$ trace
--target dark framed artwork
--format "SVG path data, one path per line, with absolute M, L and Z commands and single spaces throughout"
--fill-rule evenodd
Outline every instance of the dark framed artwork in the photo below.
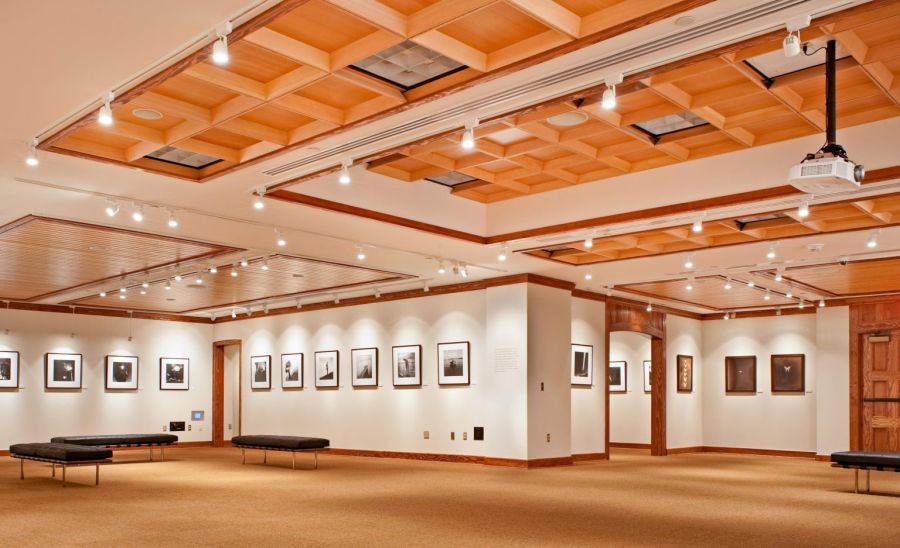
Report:
M 571 384 L 574 386 L 593 386 L 593 345 L 571 344 Z
M 692 392 L 693 382 L 693 357 L 689 355 L 677 355 L 676 359 L 677 371 L 677 392 L 684 393 L 688 393 Z
M 323 351 L 315 352 L 314 356 L 315 362 L 315 384 L 316 388 L 339 388 L 339 351 L 334 350 L 332 351 Z
M 271 389 L 271 355 L 250 356 L 251 389 Z
M 625 393 L 627 390 L 627 362 L 623 361 L 611 361 L 608 368 L 609 388 L 609 393 Z
M 189 359 L 185 358 L 165 358 L 160 358 L 160 390 L 189 390 Z
M 422 364 L 421 360 L 422 352 L 422 345 L 409 345 L 407 346 L 396 346 L 392 347 L 393 361 L 393 382 L 394 386 L 422 386 L 422 381 L 421 373 L 422 371 Z
M 725 377 L 726 393 L 756 393 L 757 387 L 756 356 L 727 356 L 725 359 Z
M 351 349 L 352 386 L 357 387 L 377 387 L 378 379 L 378 348 L 361 348 L 359 349 Z
M 644 360 L 643 363 L 644 393 L 651 393 L 652 389 L 651 379 L 652 367 L 652 360 Z
M 470 385 L 470 344 L 467 340 L 462 342 L 438 343 L 438 379 L 439 385 Z
M 45 353 L 45 388 L 50 389 L 82 389 L 82 354 L 57 353 Z
M 801 393 L 805 392 L 805 354 L 780 354 L 782 355 L 771 355 L 771 391 L 774 393 Z
M 303 388 L 303 377 L 304 355 L 301 353 L 281 354 L 282 384 L 283 389 Z
M 105 388 L 108 390 L 138 390 L 138 365 L 139 359 L 135 356 L 123 356 L 107 355 L 105 361 Z
M 19 352 L 15 351 L 0 351 L 0 389 L 14 389 L 19 388 Z

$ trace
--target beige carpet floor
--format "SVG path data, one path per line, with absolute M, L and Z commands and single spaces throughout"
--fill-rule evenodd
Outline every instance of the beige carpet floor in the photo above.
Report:
M 597 545 L 898 546 L 900 535 L 900 473 L 873 473 L 874 496 L 852 494 L 852 473 L 806 459 L 729 455 L 693 454 L 654 458 L 639 451 L 616 450 L 611 461 L 582 463 L 570 467 L 525 470 L 473 465 L 322 455 L 318 472 L 311 470 L 312 455 L 298 455 L 298 471 L 290 470 L 290 455 L 270 455 L 270 465 L 241 464 L 237 449 L 187 448 L 167 451 L 168 462 L 138 462 L 147 452 L 117 452 L 117 464 L 102 467 L 100 488 L 85 485 L 93 481 L 93 468 L 71 469 L 68 488 L 49 478 L 49 466 L 26 462 L 26 481 L 18 480 L 18 460 L 0 457 L 0 546 L 105 545 L 190 545 L 194 546 L 265 545 L 546 546 Z

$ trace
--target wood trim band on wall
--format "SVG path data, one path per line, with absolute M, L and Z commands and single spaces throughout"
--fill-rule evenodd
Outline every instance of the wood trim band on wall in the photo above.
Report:
M 130 311 L 118 309 L 108 309 L 68 305 L 41 304 L 15 301 L 7 301 L 0 305 L 0 309 L 21 310 L 97 316 L 153 320 L 208 324 L 213 323 L 211 318 L 162 313 Z
M 594 461 L 599 460 L 609 460 L 609 456 L 608 452 L 602 452 L 598 453 L 587 453 L 573 454 L 572 458 L 574 462 Z

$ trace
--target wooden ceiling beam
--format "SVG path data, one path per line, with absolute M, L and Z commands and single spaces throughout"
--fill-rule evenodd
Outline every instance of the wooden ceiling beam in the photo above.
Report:
M 224 69 L 205 63 L 198 63 L 185 70 L 184 74 L 232 92 L 257 99 L 263 101 L 267 99 L 267 92 L 265 84 Z
M 331 54 L 330 69 L 333 73 L 349 65 L 402 42 L 405 39 L 401 36 L 388 31 L 380 29 L 365 36 L 337 50 Z
M 363 19 L 371 24 L 400 36 L 406 36 L 408 21 L 405 15 L 376 0 L 325 0 L 330 4 L 352 16 Z
M 449 36 L 437 30 L 432 30 L 415 36 L 412 40 L 415 42 L 480 72 L 486 72 L 488 69 L 488 58 L 487 54 Z
M 188 138 L 177 143 L 177 147 L 181 149 L 234 162 L 240 162 L 241 152 L 235 149 L 211 143 L 194 138 Z
M 165 144 L 165 132 L 160 130 L 121 120 L 118 120 L 106 129 L 111 133 L 141 141 L 147 141 L 152 143 L 161 144 Z
M 182 100 L 172 98 L 153 91 L 148 91 L 133 100 L 132 105 L 158 110 L 166 114 L 177 118 L 195 121 L 204 123 L 208 125 L 212 123 L 212 114 L 211 110 Z
M 282 146 L 286 146 L 289 142 L 289 137 L 287 132 L 262 124 L 239 118 L 234 118 L 220 125 L 221 129 L 258 140 L 276 144 Z
M 579 38 L 581 35 L 581 17 L 565 8 L 553 0 L 508 0 L 508 2 L 522 11 L 548 26 L 573 38 Z
M 406 36 L 418 38 L 422 34 L 456 20 L 484 7 L 497 3 L 498 0 L 441 0 L 422 9 L 410 15 L 407 19 Z
M 398 88 L 383 81 L 355 71 L 347 69 L 341 69 L 334 72 L 334 76 L 354 85 L 368 90 L 382 96 L 389 97 L 399 104 L 406 103 L 405 97 Z
M 245 41 L 301 64 L 326 72 L 330 71 L 331 63 L 331 57 L 329 53 L 294 39 L 265 27 L 264 27 L 244 37 Z
M 572 41 L 569 37 L 558 31 L 552 29 L 525 39 L 495 51 L 487 55 L 486 70 L 492 71 L 564 44 Z
M 343 110 L 331 106 L 312 99 L 295 94 L 289 94 L 281 97 L 274 101 L 275 105 L 290 111 L 313 119 L 326 121 L 334 124 L 341 125 L 345 122 L 345 115 Z
M 280 76 L 270 81 L 266 85 L 266 94 L 269 102 L 301 89 L 306 86 L 324 78 L 329 75 L 329 73 L 313 67 L 303 66 Z
M 263 101 L 252 97 L 244 96 L 237 96 L 215 107 L 212 111 L 213 125 L 217 125 L 231 119 L 239 116 L 261 105 Z

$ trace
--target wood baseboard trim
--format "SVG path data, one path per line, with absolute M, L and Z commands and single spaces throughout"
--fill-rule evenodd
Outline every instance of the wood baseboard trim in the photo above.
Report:
M 691 447 L 669 448 L 667 451 L 668 455 L 681 454 L 692 453 L 696 453 L 703 452 L 703 446 L 693 446 Z
M 831 455 L 829 454 L 816 454 L 815 456 L 815 460 L 821 462 L 831 462 Z
M 779 450 L 752 448 L 724 447 L 718 446 L 696 446 L 692 447 L 672 448 L 668 449 L 668 454 L 703 453 L 739 454 L 769 456 L 817 459 L 816 453 L 812 451 L 801 451 Z
M 194 441 L 192 442 L 179 442 L 172 448 L 176 449 L 180 447 L 182 448 L 205 447 L 213 447 L 213 441 Z
M 401 459 L 440 462 L 475 464 L 520 468 L 528 469 L 572 465 L 575 457 L 570 456 L 528 460 L 497 457 L 489 457 L 474 455 L 461 455 L 411 452 L 381 451 L 338 448 L 331 448 L 323 452 L 335 455 Z
M 9 456 L 10 454 L 9 450 L 0 450 L 0 456 Z
M 648 450 L 651 448 L 650 444 L 644 443 L 617 442 L 616 442 L 610 442 L 609 445 L 610 448 L 616 448 L 639 449 L 644 449 Z
M 572 457 L 574 462 L 590 461 L 605 460 L 609 460 L 609 456 L 608 452 L 603 452 L 599 453 L 589 453 L 573 454 Z

